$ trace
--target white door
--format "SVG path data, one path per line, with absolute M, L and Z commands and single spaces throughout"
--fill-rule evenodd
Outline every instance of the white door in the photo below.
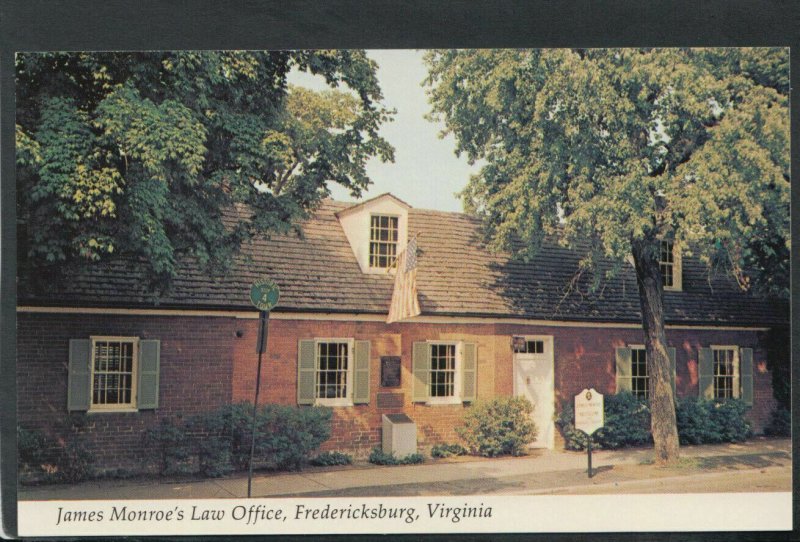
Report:
M 514 395 L 525 397 L 530 400 L 534 407 L 532 417 L 537 429 L 537 438 L 531 443 L 531 447 L 552 449 L 554 445 L 554 422 L 553 418 L 555 410 L 553 340 L 552 336 L 526 336 L 516 337 L 513 358 L 513 373 Z

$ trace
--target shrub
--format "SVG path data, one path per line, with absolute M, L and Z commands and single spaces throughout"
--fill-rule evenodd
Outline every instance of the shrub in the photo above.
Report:
M 752 436 L 752 429 L 750 423 L 745 418 L 745 414 L 749 407 L 742 401 L 738 399 L 728 399 L 724 401 L 714 402 L 711 411 L 711 416 L 712 422 L 718 427 L 722 442 L 743 442 Z
M 739 399 L 728 399 L 724 401 L 713 401 L 694 398 L 685 398 L 679 400 L 676 406 L 676 419 L 680 444 L 705 444 L 743 441 L 753 434 L 745 416 L 747 406 Z M 614 395 L 607 395 L 604 400 L 605 425 L 594 434 L 593 444 L 600 448 L 611 449 L 648 444 L 652 442 L 650 431 L 650 413 L 648 403 L 625 392 Z M 574 428 L 574 414 L 571 404 L 566 404 L 555 422 L 564 436 L 566 448 L 572 450 L 585 450 L 587 445 L 586 436 Z
M 329 408 L 264 405 L 256 411 L 256 436 L 253 460 L 261 467 L 298 470 L 311 453 L 330 437 L 332 412 Z M 196 456 L 200 472 L 206 476 L 217 477 L 234 470 L 246 470 L 249 466 L 252 431 L 252 405 L 239 403 L 221 407 L 213 411 L 194 416 L 188 420 L 186 425 L 190 454 Z
M 749 422 L 745 419 L 745 414 L 748 408 L 740 399 L 727 399 L 723 401 L 717 401 L 693 398 L 680 399 L 676 407 L 676 414 L 680 444 L 708 444 L 726 442 L 741 442 L 753 435 Z
M 526 453 L 528 444 L 536 437 L 536 428 L 530 417 L 534 408 L 527 399 L 522 397 L 501 397 L 489 401 L 478 403 L 469 408 L 464 417 L 464 426 L 455 429 L 467 445 L 471 452 L 483 456 L 490 457 L 509 454 L 516 456 Z
M 779 406 L 779 407 L 772 411 L 770 421 L 766 428 L 764 430 L 764 434 L 770 436 L 776 436 L 787 437 L 791 436 L 791 412 L 785 408 Z
M 158 462 L 160 474 L 170 474 L 189 471 L 188 461 L 190 457 L 190 451 L 187 441 L 187 432 L 183 427 L 175 424 L 171 419 L 163 418 L 158 426 L 145 430 L 144 441 L 145 446 Z
M 335 451 L 330 451 L 326 452 L 322 452 L 315 457 L 309 460 L 309 464 L 317 466 L 325 466 L 348 465 L 352 464 L 353 460 L 351 455 Z
M 709 409 L 712 405 L 710 401 L 693 398 L 686 398 L 678 401 L 676 408 L 676 417 L 680 444 L 697 444 L 721 442 L 721 436 L 717 429 L 712 422 Z
M 68 442 L 61 438 L 50 438 L 40 431 L 18 427 L 18 454 L 20 466 L 38 475 L 42 475 L 45 481 L 56 482 L 79 482 L 94 476 L 93 457 L 80 441 L 73 440 Z M 73 435 L 73 439 L 78 438 Z
M 631 393 L 624 392 L 614 395 L 609 395 L 604 398 L 605 425 L 595 433 L 593 442 L 605 449 L 614 449 L 633 446 L 641 446 L 652 442 L 650 412 L 648 403 Z
M 424 462 L 424 458 L 421 454 L 417 453 L 410 454 L 402 458 L 398 458 L 392 453 L 384 453 L 380 447 L 375 447 L 372 450 L 368 460 L 371 463 L 379 465 L 397 465 L 418 464 Z
M 437 458 L 444 458 L 454 456 L 460 456 L 465 455 L 469 452 L 465 447 L 458 443 L 448 444 L 444 444 L 434 445 L 431 449 L 431 456 Z

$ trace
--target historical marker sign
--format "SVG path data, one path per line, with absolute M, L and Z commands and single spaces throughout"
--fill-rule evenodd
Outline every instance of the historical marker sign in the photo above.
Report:
M 575 427 L 589 435 L 593 433 L 604 425 L 604 407 L 603 396 L 593 388 L 588 390 L 584 389 L 574 398 L 575 414 Z
M 252 285 L 250 292 L 250 300 L 255 307 L 262 311 L 269 311 L 277 305 L 280 295 L 279 287 L 272 279 L 268 278 L 257 279 Z

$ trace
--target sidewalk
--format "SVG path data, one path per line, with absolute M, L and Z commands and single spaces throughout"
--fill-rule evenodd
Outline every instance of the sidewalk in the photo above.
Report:
M 744 480 L 765 480 L 762 491 L 791 490 L 791 439 L 755 439 L 746 443 L 681 447 L 681 465 L 673 468 L 654 467 L 652 449 L 642 449 L 593 452 L 593 478 L 587 478 L 587 453 L 555 450 L 535 450 L 528 456 L 518 458 L 437 460 L 426 458 L 426 463 L 420 465 L 381 467 L 365 464 L 344 468 L 309 469 L 300 473 L 258 474 L 253 479 L 253 497 L 324 496 L 373 496 L 418 495 L 578 493 L 624 490 L 627 486 L 634 493 L 679 483 L 688 487 L 715 487 L 707 482 L 716 480 L 734 483 L 732 491 L 757 491 L 759 486 Z M 19 500 L 124 499 L 228 498 L 246 497 L 248 477 L 238 474 L 232 477 L 194 481 L 118 480 L 88 482 L 74 485 L 57 485 L 19 488 Z

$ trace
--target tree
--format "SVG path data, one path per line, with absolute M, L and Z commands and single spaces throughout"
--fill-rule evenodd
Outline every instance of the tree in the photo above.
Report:
M 736 277 L 741 287 L 788 295 L 789 207 L 789 66 L 787 49 L 652 49 L 554 50 L 479 50 L 431 51 L 425 58 L 430 71 L 426 81 L 434 119 L 445 121 L 445 132 L 456 135 L 458 152 L 485 163 L 462 194 L 466 209 L 483 217 L 493 247 L 511 250 L 524 257 L 532 256 L 546 237 L 554 237 L 575 248 L 590 242 L 580 266 L 593 270 L 601 260 L 613 263 L 601 279 L 611 277 L 632 261 L 637 279 L 651 387 L 652 429 L 658 463 L 676 462 L 679 452 L 664 326 L 662 277 L 658 259 L 662 240 L 671 240 L 686 253 L 692 250 L 712 268 L 722 266 Z
M 370 183 L 364 168 L 369 157 L 393 160 L 393 148 L 378 135 L 379 126 L 393 114 L 379 104 L 382 97 L 376 76 L 376 65 L 361 50 L 344 51 L 26 53 L 17 55 L 17 213 L 25 232 L 26 263 L 41 270 L 73 264 L 84 265 L 121 253 L 143 260 L 155 287 L 168 285 L 181 258 L 191 258 L 210 269 L 228 262 L 243 242 L 255 235 L 289 230 L 329 193 L 326 183 L 332 180 L 358 195 Z M 293 68 L 322 76 L 332 89 L 321 93 L 287 85 L 287 75 Z

